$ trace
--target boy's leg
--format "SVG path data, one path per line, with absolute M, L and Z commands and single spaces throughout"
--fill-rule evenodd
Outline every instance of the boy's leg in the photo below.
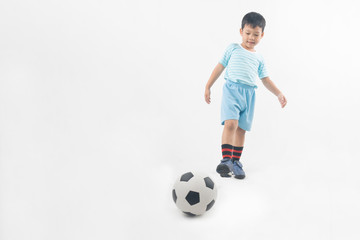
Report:
M 235 133 L 234 143 L 233 146 L 242 147 L 244 146 L 245 139 L 245 135 L 246 131 L 237 126 Z
M 245 178 L 245 173 L 242 168 L 242 165 L 239 160 L 241 156 L 243 150 L 245 138 L 245 133 L 247 132 L 239 127 L 237 127 L 235 135 L 234 145 L 233 154 L 232 160 L 234 161 L 233 172 L 235 176 L 235 178 L 241 179 Z
M 231 160 L 232 155 L 233 147 L 235 136 L 236 129 L 238 126 L 238 120 L 234 120 L 230 119 L 225 121 L 224 126 L 222 138 L 222 154 L 223 158 L 220 163 L 217 167 L 216 171 L 223 177 L 231 177 L 230 172 L 232 171 L 233 167 L 232 158 Z
M 238 120 L 234 120 L 232 119 L 230 120 L 226 120 L 224 124 L 224 127 L 222 137 L 222 144 L 229 144 L 233 146 L 234 146 L 235 134 L 238 127 Z

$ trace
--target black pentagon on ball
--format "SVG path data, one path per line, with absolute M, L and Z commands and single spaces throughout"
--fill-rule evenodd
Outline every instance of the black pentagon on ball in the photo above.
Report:
M 183 210 L 183 213 L 188 214 L 186 215 L 193 217 L 197 215 L 190 212 L 184 212 Z
M 208 177 L 204 178 L 204 179 L 206 187 L 211 188 L 209 189 L 214 189 L 214 182 Z
M 207 212 L 210 208 L 211 209 L 215 202 L 215 200 L 213 200 L 207 205 L 206 210 Z
M 190 191 L 189 192 L 186 197 L 187 198 L 185 198 L 190 205 L 194 205 L 200 202 L 200 194 L 198 192 Z
M 188 173 L 183 174 L 180 179 L 180 181 L 184 181 L 185 182 L 189 181 L 194 175 L 190 172 L 186 172 Z
M 173 199 L 176 204 L 177 196 L 175 190 L 176 189 L 173 189 L 172 194 Z

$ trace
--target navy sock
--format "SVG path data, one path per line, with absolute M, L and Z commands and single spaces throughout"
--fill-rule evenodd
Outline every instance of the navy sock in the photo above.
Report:
M 221 144 L 222 151 L 222 155 L 223 159 L 228 158 L 232 158 L 232 156 L 233 146 L 229 144 L 223 144 L 222 146 Z
M 240 158 L 243 150 L 243 147 L 238 147 L 234 146 L 232 154 L 232 160 L 235 161 L 239 161 Z

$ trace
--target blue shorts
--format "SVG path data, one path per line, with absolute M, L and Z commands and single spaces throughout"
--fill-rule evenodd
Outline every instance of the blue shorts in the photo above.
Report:
M 250 131 L 251 129 L 253 119 L 255 104 L 255 87 L 240 83 L 236 83 L 229 80 L 227 80 L 223 87 L 223 92 L 221 110 L 221 124 L 224 125 L 225 121 L 233 119 L 238 121 L 238 126 L 242 129 L 246 131 Z

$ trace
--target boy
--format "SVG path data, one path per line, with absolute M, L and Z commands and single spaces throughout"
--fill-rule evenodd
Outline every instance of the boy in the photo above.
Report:
M 264 35 L 264 30 L 266 23 L 262 15 L 254 12 L 250 12 L 243 17 L 240 33 L 242 37 L 242 45 L 234 44 L 229 45 L 220 61 L 214 69 L 206 85 L 205 92 L 205 101 L 210 105 L 210 89 L 226 67 L 225 77 L 226 82 L 223 87 L 223 93 L 221 111 L 221 123 L 224 127 L 222 137 L 222 159 L 216 170 L 222 177 L 230 177 L 232 173 L 236 179 L 241 179 L 245 178 L 245 173 L 242 168 L 243 167 L 239 160 L 243 150 L 246 131 L 250 131 L 254 112 L 255 98 L 256 80 L 260 78 L 265 87 L 277 97 L 283 109 L 287 103 L 286 98 L 270 79 L 267 72 L 263 57 L 255 51 L 255 47 L 260 41 Z

